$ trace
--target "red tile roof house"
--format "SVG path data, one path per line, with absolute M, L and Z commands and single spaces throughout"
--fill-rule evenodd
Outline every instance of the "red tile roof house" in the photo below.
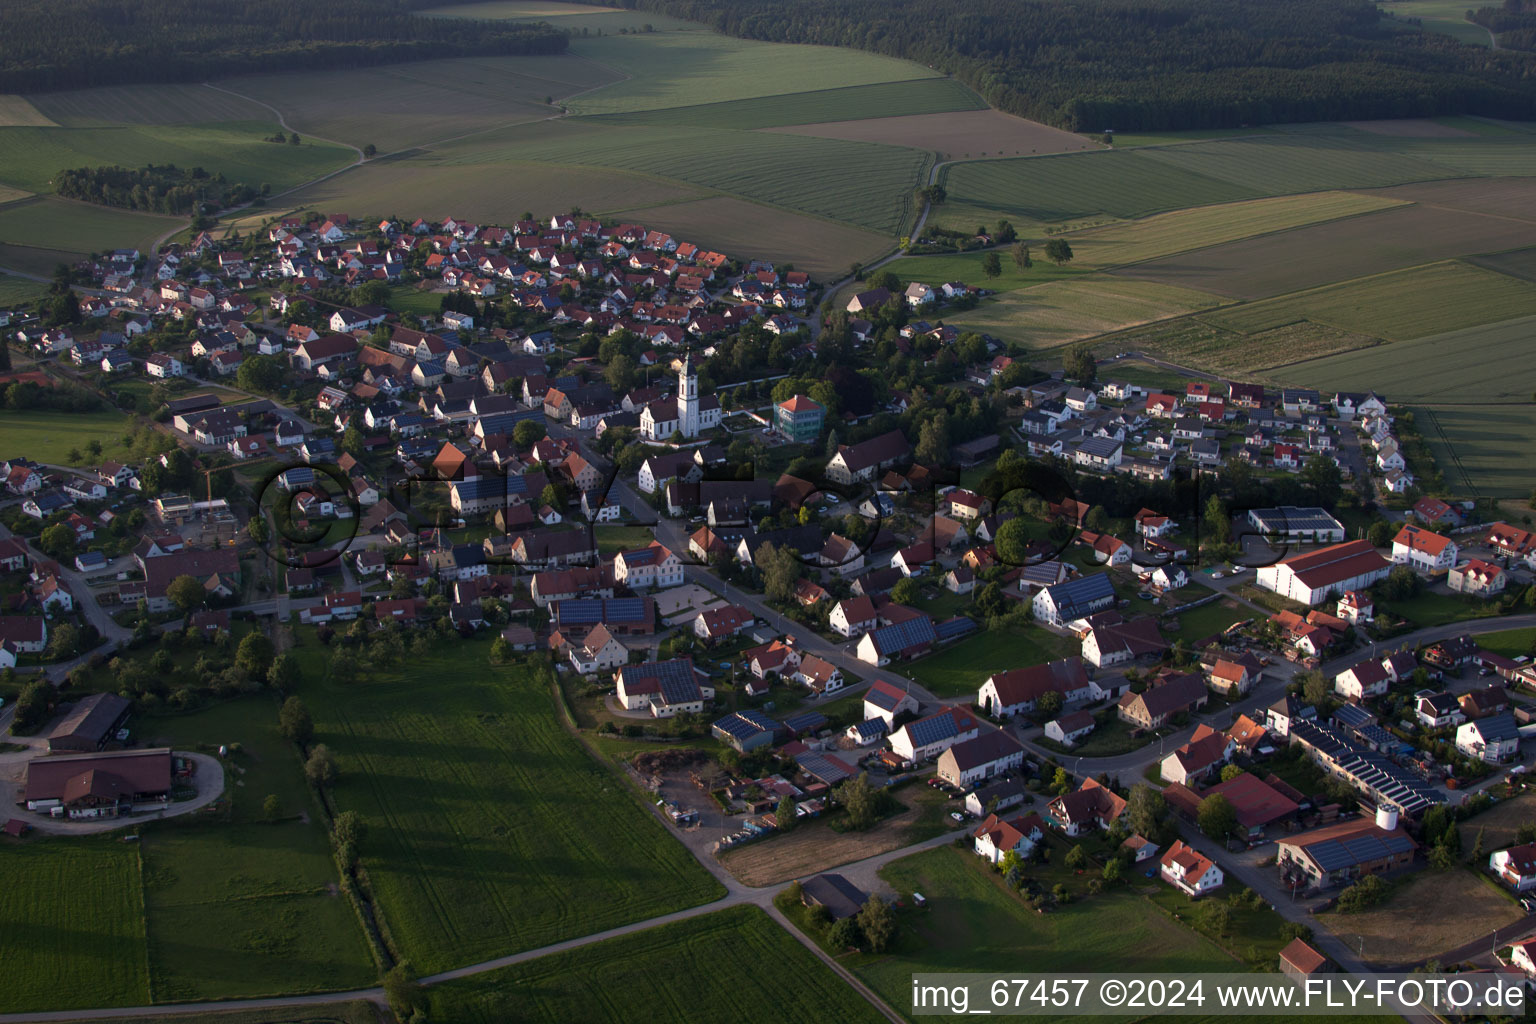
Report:
M 1411 525 L 1404 525 L 1394 539 L 1392 545 L 1392 562 L 1400 564 L 1406 564 L 1423 573 L 1436 574 L 1446 572 L 1455 566 L 1459 555 L 1458 546 L 1448 537 Z
M 999 863 L 1007 852 L 1016 851 L 1022 856 L 1026 856 L 1043 836 L 1045 824 L 1037 813 L 1019 814 L 1007 820 L 993 812 L 972 832 L 974 852 L 994 865 Z
M 1126 812 L 1126 801 L 1090 777 L 1084 781 L 1078 790 L 1057 797 L 1049 804 L 1049 813 L 1053 823 L 1067 835 L 1077 836 L 1089 831 L 1106 829 Z
M 720 641 L 734 635 L 755 622 L 753 614 L 744 607 L 729 605 L 723 607 L 707 610 L 698 615 L 694 622 L 694 634 L 708 643 Z
M 1178 748 L 1161 761 L 1162 778 L 1167 782 L 1187 785 L 1210 776 L 1214 770 L 1228 761 L 1236 747 L 1229 738 L 1202 723 L 1196 729 L 1190 740 Z
M 1033 711 L 1039 698 L 1046 692 L 1056 692 L 1062 696 L 1063 703 L 1068 704 L 1088 699 L 1091 694 L 1090 683 L 1081 658 L 1071 657 L 1037 665 L 993 674 L 979 687 L 976 703 L 986 713 L 996 718 L 1006 718 Z
M 1163 879 L 1192 897 L 1199 897 L 1220 888 L 1224 882 L 1222 870 L 1208 858 L 1182 841 L 1176 841 L 1160 859 L 1160 874 Z
M 1489 869 L 1503 881 L 1518 892 L 1523 892 L 1536 886 L 1536 842 L 1513 847 L 1495 852 L 1489 859 Z

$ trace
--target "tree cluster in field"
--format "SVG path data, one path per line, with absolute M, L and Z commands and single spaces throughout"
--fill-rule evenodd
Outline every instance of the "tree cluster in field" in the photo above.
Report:
M 837 950 L 857 949 L 879 954 L 886 951 L 895 937 L 899 924 L 894 907 L 879 896 L 871 895 L 856 915 L 834 921 L 830 912 L 825 906 L 818 904 L 809 908 L 807 918 L 812 928 L 818 931 L 830 946 Z M 791 906 L 803 903 L 803 889 L 797 880 L 778 898 Z
M 413 12 L 434 5 L 436 0 L 331 0 L 321 5 L 292 0 L 253 0 L 243 4 L 208 5 L 186 0 L 164 0 L 151 4 L 124 4 L 108 0 L 18 0 L 5 8 L 5 47 L 0 56 L 0 92 L 31 92 L 148 82 L 191 81 L 294 69 L 362 67 L 405 61 L 469 56 L 551 54 L 565 50 L 568 35 L 545 24 L 419 17 Z
M 261 194 L 257 188 L 244 183 L 227 181 L 222 173 L 210 173 L 200 167 L 184 169 L 176 165 L 151 165 L 131 170 L 120 166 L 84 167 L 61 171 L 54 182 L 60 196 L 95 204 L 161 214 L 185 215 L 206 207 L 221 209 L 249 202 Z
M 999 109 L 1073 130 L 1091 132 L 1236 127 L 1262 123 L 1426 116 L 1465 113 L 1514 118 L 1536 117 L 1536 82 L 1530 55 L 1472 47 L 1440 34 L 1385 27 L 1375 4 L 1362 0 L 1285 0 L 1262 4 L 1200 0 L 1089 0 L 1065 5 L 1049 0 L 958 0 L 937 6 L 919 0 L 793 0 L 769 6 L 738 0 L 638 0 L 637 7 L 704 22 L 726 33 L 753 39 L 850 47 L 910 59 L 952 73 Z M 1505 11 L 1500 18 L 1530 18 Z

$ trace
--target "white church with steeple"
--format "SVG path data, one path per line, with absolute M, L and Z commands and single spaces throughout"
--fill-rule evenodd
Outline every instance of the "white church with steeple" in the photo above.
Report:
M 713 395 L 701 398 L 698 389 L 698 379 L 688 352 L 685 356 L 679 375 L 677 395 L 652 402 L 645 407 L 640 416 L 640 433 L 645 440 L 664 441 L 679 431 L 685 439 L 694 439 L 706 431 L 719 427 L 722 420 L 722 411 L 718 399 Z

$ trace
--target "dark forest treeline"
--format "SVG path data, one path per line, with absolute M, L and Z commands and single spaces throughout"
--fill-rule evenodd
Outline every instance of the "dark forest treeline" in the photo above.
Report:
M 1444 36 L 1383 26 L 1376 6 L 1365 0 L 1082 0 L 793 0 L 618 0 L 618 4 L 700 21 L 729 34 L 753 39 L 841 46 L 906 58 L 952 73 L 1002 110 L 1079 131 L 1215 128 L 1272 122 L 1429 116 L 1464 113 L 1513 118 L 1536 118 L 1536 65 L 1530 55 L 1470 47 Z
M 7 0 L 0 10 L 0 92 L 30 92 L 148 82 L 192 81 L 279 70 L 340 68 L 459 56 L 550 54 L 565 50 L 567 35 L 548 26 L 419 17 L 412 11 L 433 5 L 433 0 L 152 0 Z
M 221 173 L 210 174 L 201 168 L 186 170 L 172 165 L 150 166 L 133 170 L 118 166 L 70 169 L 60 172 L 54 180 L 57 193 L 64 197 L 97 204 L 156 213 L 183 215 L 191 213 L 199 203 L 206 203 L 218 210 L 250 201 L 258 195 L 258 191 L 248 184 L 228 182 Z

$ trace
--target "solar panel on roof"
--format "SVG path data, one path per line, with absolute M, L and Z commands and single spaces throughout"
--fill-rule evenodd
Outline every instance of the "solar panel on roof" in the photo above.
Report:
M 813 729 L 817 729 L 827 724 L 828 720 L 825 715 L 817 711 L 799 713 L 785 719 L 784 725 L 795 733 Z
M 944 641 L 968 634 L 978 628 L 973 620 L 960 616 L 940 623 L 934 627 L 937 639 Z
M 957 731 L 954 714 L 946 712 L 910 723 L 907 728 L 915 746 L 924 746 L 956 735 Z

